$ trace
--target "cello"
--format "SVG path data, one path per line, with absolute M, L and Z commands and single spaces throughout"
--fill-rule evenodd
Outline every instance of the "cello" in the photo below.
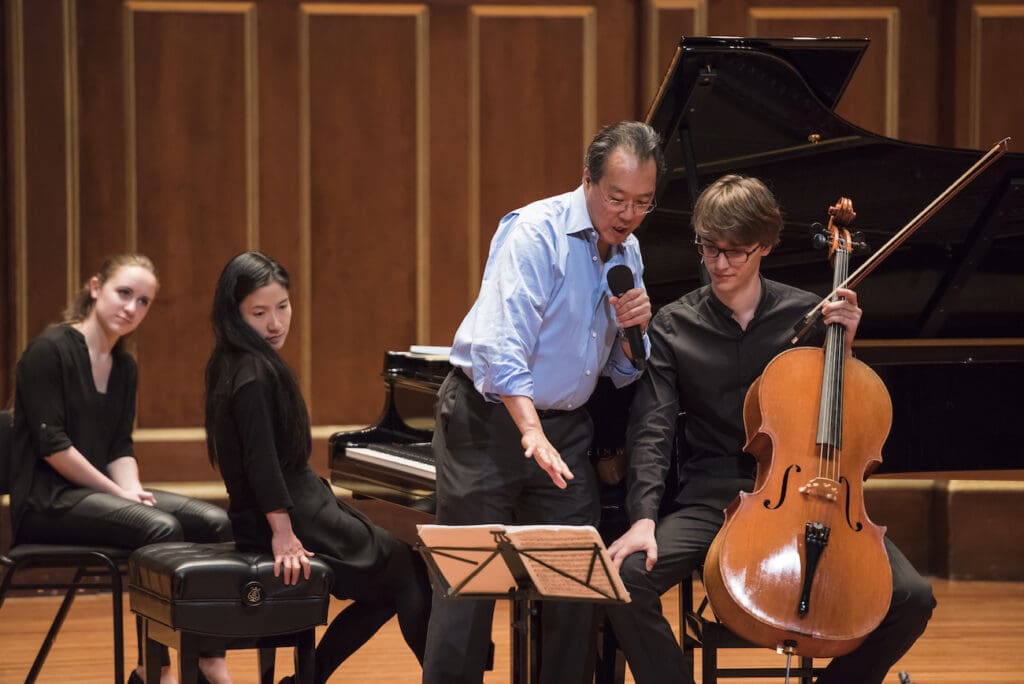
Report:
M 893 582 L 883 540 L 884 530 L 869 519 L 863 503 L 863 481 L 881 462 L 881 448 L 891 425 L 892 405 L 883 382 L 865 363 L 845 356 L 845 330 L 841 324 L 830 324 L 824 348 L 802 347 L 786 350 L 773 359 L 749 389 L 744 402 L 745 450 L 757 459 L 757 475 L 752 493 L 743 492 L 726 510 L 725 522 L 709 549 L 705 563 L 704 583 L 709 602 L 718 618 L 735 633 L 749 641 L 791 654 L 814 657 L 832 657 L 851 652 L 877 627 L 889 608 Z M 853 241 L 846 227 L 855 215 L 850 201 L 844 198 L 831 208 L 827 233 L 837 290 L 847 278 Z
M 754 491 L 742 494 L 727 507 L 725 523 L 712 543 L 705 560 L 704 585 L 712 610 L 729 629 L 747 640 L 792 655 L 832 657 L 853 651 L 883 619 L 891 598 L 892 578 L 883 540 L 884 529 L 871 523 L 863 504 L 863 482 L 881 461 L 880 450 L 891 424 L 892 404 L 881 380 L 866 364 L 845 356 L 843 329 L 835 325 L 829 327 L 825 349 L 797 348 L 779 353 L 749 389 L 744 402 L 745 450 L 758 460 Z M 1009 137 L 1000 141 L 847 277 L 850 249 L 855 247 L 845 226 L 856 216 L 848 199 L 831 208 L 827 237 L 834 266 L 833 290 L 797 323 L 794 345 L 816 324 L 824 304 L 837 296 L 837 290 L 855 286 L 937 212 L 1008 150 Z

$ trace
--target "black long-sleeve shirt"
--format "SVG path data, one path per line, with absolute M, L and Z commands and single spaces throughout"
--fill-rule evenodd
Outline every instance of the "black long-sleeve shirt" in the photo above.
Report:
M 789 348 L 795 322 L 821 299 L 817 295 L 762 278 L 762 295 L 755 314 L 745 330 L 733 319 L 731 310 L 715 297 L 710 286 L 704 286 L 661 308 L 649 327 L 651 354 L 646 373 L 640 380 L 632 403 L 627 439 L 630 461 L 627 507 L 632 522 L 644 518 L 657 519 L 680 411 L 685 412 L 685 438 L 689 454 L 681 469 L 680 488 L 676 501 L 682 505 L 699 503 L 724 508 L 741 489 L 751 489 L 755 460 L 743 451 L 745 436 L 742 408 L 748 388 L 777 354 Z M 813 335 L 803 344 L 822 344 L 821 335 Z
M 134 455 L 132 438 L 137 382 L 137 366 L 130 355 L 115 350 L 106 392 L 98 392 L 94 381 L 88 347 L 82 333 L 69 325 L 63 324 L 49 328 L 30 343 L 19 360 L 16 373 L 15 434 L 11 492 L 15 531 L 24 510 L 63 510 L 72 506 L 93 491 L 73 484 L 51 467 L 44 458 L 73 446 L 97 469 L 105 473 L 110 462 L 122 457 Z
M 229 512 L 256 511 L 263 514 L 276 510 L 292 508 L 293 502 L 285 480 L 285 471 L 301 472 L 307 468 L 306 464 L 289 468 L 279 454 L 274 426 L 273 388 L 267 374 L 260 371 L 253 357 L 243 356 L 228 375 L 231 379 L 231 396 L 218 413 L 215 430 L 218 466 L 229 495 Z
M 375 526 L 361 513 L 346 503 L 336 499 L 328 483 L 317 476 L 308 465 L 309 453 L 299 454 L 300 458 L 287 458 L 285 442 L 276 432 L 274 378 L 260 367 L 253 356 L 243 354 L 233 360 L 224 377 L 232 390 L 217 412 L 214 429 L 218 466 L 229 494 L 229 510 L 236 541 L 241 547 L 271 550 L 272 534 L 265 513 L 281 509 L 287 509 L 294 532 L 305 548 L 318 554 L 330 564 L 335 573 L 334 595 L 351 599 L 351 592 L 366 572 L 374 573 L 385 565 L 391 553 L 393 539 L 383 530 Z

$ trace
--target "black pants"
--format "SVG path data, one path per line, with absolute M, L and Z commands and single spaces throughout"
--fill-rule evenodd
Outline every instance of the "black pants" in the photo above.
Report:
M 345 592 L 354 601 L 336 616 L 327 629 L 316 648 L 315 677 L 318 683 L 326 682 L 341 663 L 371 638 L 384 624 L 397 614 L 400 629 L 404 639 L 419 661 L 423 662 L 431 603 L 430 585 L 423 559 L 405 543 L 395 539 L 389 561 L 382 570 L 363 581 L 353 583 Z
M 661 595 L 702 565 L 709 546 L 723 523 L 723 512 L 706 506 L 689 506 L 668 515 L 657 524 L 658 560 L 652 572 L 646 572 L 646 555 L 638 552 L 626 559 L 621 569 L 621 576 L 631 596 L 631 603 L 624 606 L 609 606 L 607 612 L 620 645 L 638 684 L 693 682 L 689 672 L 685 669 L 681 651 L 668 623 L 661 612 Z M 890 668 L 910 647 L 923 632 L 936 604 L 931 588 L 892 542 L 885 538 L 885 545 L 892 569 L 893 595 L 889 611 L 878 628 L 853 652 L 833 659 L 823 675 L 816 681 L 820 684 L 880 684 Z
M 541 413 L 544 432 L 575 476 L 562 491 L 533 460 L 524 458 L 520 433 L 503 405 L 486 402 L 462 373 L 456 369 L 440 388 L 433 447 L 437 468 L 437 519 L 439 524 L 540 524 L 545 523 L 596 524 L 599 514 L 596 480 L 587 453 L 594 427 L 586 411 Z M 477 683 L 482 681 L 493 616 L 494 601 L 443 598 L 435 592 L 424 664 L 424 681 L 433 684 Z M 591 603 L 545 602 L 541 612 L 543 644 L 540 681 L 561 683 L 580 682 L 585 678 L 593 645 L 594 608 Z
M 88 495 L 71 508 L 65 511 L 43 512 L 25 511 L 18 528 L 18 541 L 24 543 L 42 543 L 104 545 L 135 549 L 153 543 L 183 541 L 210 543 L 232 540 L 231 524 L 225 511 L 214 504 L 166 491 L 149 490 L 157 500 L 154 506 L 143 505 L 111 494 L 96 492 Z M 137 619 L 138 649 L 139 664 L 142 663 L 141 619 Z M 169 665 L 169 658 L 166 647 L 162 647 L 162 662 Z

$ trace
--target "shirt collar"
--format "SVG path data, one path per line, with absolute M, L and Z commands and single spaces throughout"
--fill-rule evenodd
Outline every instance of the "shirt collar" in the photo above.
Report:
M 588 211 L 584 189 L 582 184 L 569 194 L 569 201 L 564 229 L 565 235 L 577 235 L 596 243 L 598 235 Z M 620 245 L 612 245 L 611 256 L 624 254 L 628 245 L 636 244 L 637 238 L 632 234 Z
M 757 321 L 767 308 L 770 294 L 767 280 L 760 272 L 758 275 L 761 285 L 761 291 L 760 298 L 751 322 Z M 732 309 L 725 304 L 719 299 L 710 285 L 707 285 L 708 291 L 710 295 L 709 299 L 711 307 L 725 317 L 731 319 L 733 315 Z

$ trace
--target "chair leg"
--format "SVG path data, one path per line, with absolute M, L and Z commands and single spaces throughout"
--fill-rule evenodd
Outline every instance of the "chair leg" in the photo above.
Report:
M 693 580 L 691 576 L 681 581 L 678 586 L 679 641 L 682 652 L 684 664 L 692 681 L 695 675 L 695 667 L 694 640 L 700 638 L 699 634 L 691 636 L 689 632 L 691 617 L 694 613 L 693 598 Z
M 14 574 L 17 568 L 16 564 L 14 565 L 9 565 L 5 562 L 6 569 L 2 580 L 0 580 L 0 608 L 3 605 Z
M 181 634 L 178 653 L 179 669 L 179 684 L 198 684 L 199 678 L 199 667 L 198 640 L 194 638 L 191 633 L 183 632 Z
M 261 684 L 274 684 L 274 675 L 276 659 L 276 649 L 272 647 L 262 647 L 258 649 L 258 666 Z
M 142 638 L 144 643 L 143 658 L 143 663 L 146 682 L 160 682 L 162 653 L 159 642 L 149 637 L 149 623 L 148 619 L 143 618 Z
M 124 653 L 123 598 L 123 588 L 120 570 L 113 564 L 109 570 L 111 583 L 114 650 L 115 684 L 123 684 L 125 680 Z
M 813 658 L 805 656 L 800 656 L 800 667 L 808 673 L 801 678 L 801 684 L 813 684 Z
M 702 657 L 702 684 L 717 684 L 717 646 L 713 643 L 709 643 L 708 635 L 705 631 L 701 645 Z
M 623 653 L 618 647 L 618 642 L 609 620 L 605 616 L 600 620 L 599 639 L 600 646 L 595 663 L 594 684 L 623 684 L 625 677 L 625 661 Z
M 315 632 L 312 628 L 302 632 L 296 636 L 294 649 L 295 671 L 295 678 L 296 684 L 313 684 L 315 679 Z
M 25 684 L 34 684 L 42 668 L 76 595 L 78 584 L 81 580 L 83 569 L 79 567 L 71 583 L 44 639 L 37 654 L 29 673 L 26 678 Z

